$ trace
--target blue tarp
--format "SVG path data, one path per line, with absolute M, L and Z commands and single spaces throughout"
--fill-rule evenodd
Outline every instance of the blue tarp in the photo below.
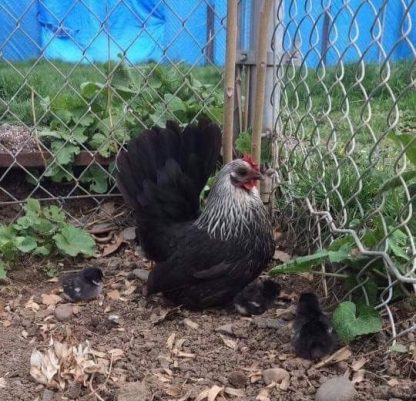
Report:
M 123 55 L 132 63 L 152 61 L 163 62 L 182 61 L 193 64 L 202 64 L 206 63 L 207 25 L 207 10 L 210 5 L 214 10 L 214 41 L 213 59 L 216 64 L 223 65 L 225 57 L 225 32 L 222 28 L 226 14 L 226 0 L 218 0 L 121 0 L 0 0 L 0 58 L 16 61 L 31 59 L 42 56 L 69 62 L 102 62 Z M 284 22 L 286 29 L 283 49 L 290 52 L 297 38 L 301 38 L 301 51 L 304 61 L 309 68 L 319 66 L 323 46 L 324 14 L 322 3 L 329 4 L 329 46 L 326 59 L 329 65 L 335 64 L 340 58 L 347 63 L 362 60 L 371 63 L 383 60 L 387 54 L 391 60 L 415 59 L 416 33 L 416 2 L 409 2 L 407 12 L 402 1 L 373 0 L 369 2 L 360 0 L 334 0 L 325 2 L 298 0 L 284 0 L 285 11 Z M 241 0 L 245 11 L 242 23 L 247 32 L 242 38 L 243 45 L 247 45 L 247 35 L 250 18 L 250 0 Z M 378 19 L 383 28 L 373 22 Z M 406 33 L 408 40 L 401 40 Z

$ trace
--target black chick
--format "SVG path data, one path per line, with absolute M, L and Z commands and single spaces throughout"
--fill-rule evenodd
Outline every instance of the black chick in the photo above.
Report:
M 322 311 L 317 296 L 313 293 L 303 293 L 300 297 L 297 308 L 295 320 L 293 327 L 294 331 L 293 346 L 297 355 L 305 359 L 314 360 L 319 359 L 328 354 L 334 349 L 336 340 L 328 318 Z
M 66 298 L 73 302 L 82 301 L 88 301 L 94 299 L 101 293 L 103 285 L 103 272 L 98 268 L 90 267 L 76 273 L 67 274 L 62 277 L 61 282 Z
M 235 296 L 233 302 L 236 309 L 239 313 L 246 316 L 249 315 L 259 315 L 264 313 L 274 302 L 280 292 L 280 284 L 268 279 L 260 282 L 255 281 L 246 286 L 242 291 Z

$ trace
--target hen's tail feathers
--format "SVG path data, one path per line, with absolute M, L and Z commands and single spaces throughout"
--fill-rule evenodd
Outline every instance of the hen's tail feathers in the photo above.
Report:
M 117 184 L 125 200 L 136 210 L 139 232 L 149 224 L 166 224 L 183 222 L 196 218 L 199 212 L 199 196 L 209 177 L 214 171 L 219 156 L 221 145 L 221 132 L 219 127 L 215 124 L 205 120 L 196 125 L 189 125 L 182 131 L 176 123 L 168 122 L 165 128 L 155 128 L 142 132 L 139 136 L 128 143 L 126 152 L 121 153 L 117 162 L 119 171 L 117 179 Z

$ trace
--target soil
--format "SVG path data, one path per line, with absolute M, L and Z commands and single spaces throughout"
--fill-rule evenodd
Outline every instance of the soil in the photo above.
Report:
M 295 357 L 291 345 L 291 324 L 297 297 L 303 291 L 313 288 L 319 290 L 317 283 L 305 276 L 289 276 L 278 279 L 284 290 L 274 306 L 261 316 L 251 318 L 241 317 L 232 307 L 195 312 L 175 308 L 158 295 L 147 300 L 141 295 L 143 283 L 131 273 L 136 268 L 148 270 L 152 267 L 133 244 L 123 244 L 113 255 L 88 260 L 57 260 L 42 264 L 32 260 L 20 261 L 9 275 L 9 279 L 0 286 L 0 335 L 2 350 L 0 357 L 0 397 L 2 401 L 115 400 L 121 401 L 146 400 L 201 400 L 200 393 L 217 386 L 223 389 L 214 400 L 259 400 L 312 401 L 319 386 L 330 377 L 344 375 L 352 379 L 359 394 L 358 400 L 388 400 L 395 398 L 405 401 L 416 400 L 416 363 L 415 354 L 388 353 L 390 334 L 386 332 L 360 339 L 344 351 L 338 363 L 332 360 L 320 367 L 311 362 Z M 107 374 L 90 376 L 85 385 L 66 380 L 64 391 L 48 390 L 29 375 L 30 355 L 34 349 L 45 351 L 51 339 L 75 345 L 88 341 L 92 349 L 105 353 L 113 349 L 122 350 L 122 357 L 113 363 Z M 89 303 L 77 304 L 77 312 L 69 321 L 59 322 L 54 315 L 54 305 L 49 308 L 42 295 L 61 295 L 58 282 L 50 282 L 46 273 L 52 273 L 55 268 L 80 269 L 86 265 L 101 266 L 105 275 L 105 285 L 102 297 Z M 266 386 L 262 374 L 264 369 L 280 367 L 289 373 L 290 381 L 288 388 L 273 384 Z M 125 396 L 128 382 L 141 383 L 141 393 L 129 398 Z M 416 342 L 411 332 L 401 340 L 409 345 Z M 26 304 L 31 298 L 40 308 L 35 312 Z M 401 318 L 406 321 L 413 312 L 409 310 L 407 317 L 403 311 Z M 326 305 L 334 301 L 329 299 Z
M 0 125 L 0 151 L 7 151 L 16 154 L 21 151 L 30 152 L 35 152 L 39 150 L 39 147 L 36 140 L 33 136 L 31 130 L 23 126 L 15 125 L 10 125 L 5 123 Z

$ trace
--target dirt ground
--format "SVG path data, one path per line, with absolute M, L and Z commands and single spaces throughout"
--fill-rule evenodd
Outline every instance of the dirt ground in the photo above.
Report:
M 274 306 L 263 315 L 255 318 L 242 318 L 231 308 L 194 312 L 173 308 L 161 296 L 146 300 L 141 294 L 142 282 L 132 272 L 136 269 L 150 270 L 150 264 L 140 254 L 132 243 L 119 245 L 111 244 L 101 248 L 112 255 L 84 261 L 59 260 L 42 265 L 35 261 L 20 262 L 10 274 L 9 280 L 0 285 L 0 401 L 115 400 L 122 401 L 145 400 L 260 400 L 305 401 L 314 400 L 317 388 L 330 377 L 344 375 L 353 380 L 361 400 L 389 400 L 393 398 L 405 401 L 416 400 L 416 367 L 415 354 L 387 353 L 389 336 L 387 332 L 358 340 L 349 347 L 342 348 L 338 355 L 319 365 L 295 357 L 290 343 L 293 312 L 298 295 L 316 284 L 306 277 L 293 276 L 278 278 L 284 290 Z M 34 348 L 46 354 L 51 340 L 71 345 L 88 344 L 94 352 L 94 361 L 106 367 L 101 371 L 84 369 L 78 376 L 78 383 L 72 366 L 61 366 L 62 376 L 59 388 L 47 389 L 30 376 L 31 356 Z M 63 303 L 58 283 L 49 277 L 57 269 L 78 269 L 87 265 L 100 266 L 105 274 L 105 286 L 102 298 L 86 304 L 78 304 L 67 321 L 57 321 L 55 309 Z M 268 368 L 282 368 L 283 380 L 266 385 L 263 373 Z M 415 337 L 411 332 L 403 341 L 414 344 Z

